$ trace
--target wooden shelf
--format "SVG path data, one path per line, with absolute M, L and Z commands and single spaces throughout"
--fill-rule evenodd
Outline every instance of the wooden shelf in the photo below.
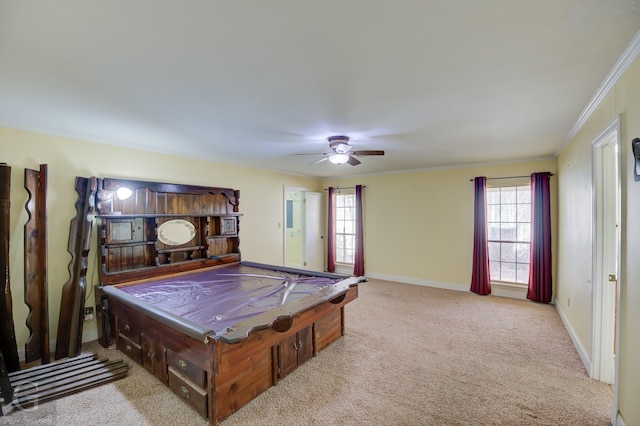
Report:
M 128 214 L 126 215 L 104 215 L 98 216 L 101 223 L 101 238 L 102 268 L 105 274 L 111 276 L 115 274 L 130 274 L 138 270 L 147 270 L 174 265 L 182 265 L 190 263 L 212 262 L 227 263 L 231 261 L 240 261 L 238 228 L 240 214 Z M 159 239 L 160 227 L 164 224 L 178 218 L 193 224 L 193 235 L 187 246 L 169 244 Z
M 124 273 L 138 272 L 146 270 L 154 270 L 158 268 L 158 266 L 154 265 L 150 266 L 140 267 L 138 267 L 127 269 L 120 270 L 111 272 L 103 270 L 102 273 L 106 276 L 116 275 Z
M 181 247 L 182 248 L 165 249 L 157 250 L 157 253 L 161 254 L 168 253 L 184 252 L 191 251 L 200 250 L 204 248 L 204 246 L 199 245 L 201 246 Z
M 196 187 L 185 185 L 109 179 L 101 179 L 99 183 L 97 213 L 96 217 L 100 227 L 100 250 L 102 269 L 109 284 L 137 277 L 147 278 L 166 274 L 167 270 L 184 271 L 217 264 L 241 261 L 239 231 L 242 214 L 238 212 L 239 191 L 224 188 Z M 123 200 L 113 197 L 113 192 L 118 186 L 132 189 L 133 193 L 130 198 Z
M 153 245 L 156 243 L 153 241 L 134 241 L 136 242 L 115 243 L 110 243 L 102 245 L 106 248 L 114 248 L 129 247 L 145 245 Z
M 191 217 L 195 218 L 218 217 L 240 217 L 244 215 L 240 213 L 225 213 L 223 214 L 106 214 L 96 215 L 95 217 L 99 218 L 110 219 L 116 219 L 121 218 L 125 219 L 136 218 L 182 218 Z
M 239 253 L 230 253 L 226 254 L 217 256 L 209 256 L 208 259 L 221 259 L 230 257 L 239 256 Z

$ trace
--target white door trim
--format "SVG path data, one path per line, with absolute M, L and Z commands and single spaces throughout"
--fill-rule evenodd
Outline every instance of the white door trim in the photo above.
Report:
M 592 298 L 591 365 L 590 378 L 614 384 L 614 394 L 612 412 L 612 422 L 616 419 L 617 407 L 618 369 L 619 357 L 612 359 L 612 350 L 619 354 L 620 294 L 620 284 L 621 216 L 620 117 L 617 118 L 595 138 L 592 143 L 592 290 Z M 611 148 L 612 143 L 615 148 L 615 154 L 609 160 L 615 162 L 615 221 L 617 225 L 615 231 L 615 274 L 618 280 L 618 284 L 615 288 L 615 292 L 608 291 L 611 285 L 603 276 L 612 272 L 605 269 L 602 260 L 606 258 L 605 248 L 603 236 L 604 228 L 602 202 L 601 197 L 604 192 L 602 187 L 603 175 L 602 163 L 605 158 L 604 151 L 605 147 Z M 614 305 L 618 307 L 614 315 L 611 311 Z

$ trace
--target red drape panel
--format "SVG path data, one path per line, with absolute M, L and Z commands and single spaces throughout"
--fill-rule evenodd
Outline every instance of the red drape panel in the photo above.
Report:
M 328 250 L 327 257 L 327 271 L 331 272 L 335 272 L 335 232 L 334 209 L 334 188 L 329 186 L 328 191 L 328 214 L 327 212 L 328 222 L 327 249 Z
M 488 246 L 488 239 L 486 205 L 486 177 L 476 177 L 474 180 L 475 193 L 474 214 L 474 239 L 473 262 L 471 285 L 471 291 L 480 295 L 487 295 L 491 293 Z
M 533 301 L 544 303 L 550 303 L 552 298 L 552 284 L 551 229 L 550 196 L 550 172 L 543 172 L 531 174 L 531 189 L 532 195 L 531 206 L 532 218 L 529 280 L 527 298 Z
M 356 185 L 355 190 L 356 225 L 356 241 L 354 265 L 354 276 L 364 276 L 364 243 L 363 220 L 362 191 L 362 185 Z

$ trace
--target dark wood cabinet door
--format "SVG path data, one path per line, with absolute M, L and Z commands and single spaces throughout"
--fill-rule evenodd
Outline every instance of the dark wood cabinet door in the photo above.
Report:
M 297 346 L 297 333 L 285 339 L 278 344 L 279 370 L 279 376 L 281 379 L 297 368 L 298 363 Z
M 313 357 L 313 338 L 312 327 L 308 327 L 303 329 L 297 334 L 298 340 L 297 347 L 298 345 L 298 365 L 302 364 L 308 360 Z
M 278 356 L 279 378 L 283 378 L 294 370 L 300 365 L 313 357 L 313 340 L 312 325 L 301 330 L 297 333 L 285 339 L 278 343 Z

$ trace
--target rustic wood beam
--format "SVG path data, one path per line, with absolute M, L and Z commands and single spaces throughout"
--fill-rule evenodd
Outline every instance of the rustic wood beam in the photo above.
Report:
M 43 364 L 50 363 L 48 308 L 47 257 L 46 195 L 47 191 L 47 164 L 41 164 L 39 170 L 25 169 L 24 186 L 29 196 L 25 206 L 30 218 L 24 226 L 24 269 L 25 285 L 24 301 L 30 310 L 25 323 L 30 332 L 30 336 L 25 344 L 25 359 L 27 363 L 41 359 Z
M 4 401 L 12 401 L 14 392 L 8 373 L 2 354 L 0 351 L 0 395 Z M 0 416 L 4 415 L 0 406 Z
M 4 163 L 0 163 L 0 351 L 3 355 L 6 367 L 9 372 L 20 370 L 12 308 L 12 301 L 9 270 L 10 242 L 10 201 L 11 179 L 11 167 Z
M 95 198 L 97 187 L 97 181 L 95 177 L 88 178 L 76 177 L 75 189 L 78 194 L 78 198 L 75 205 L 77 213 L 70 223 L 68 250 L 72 257 L 69 267 L 70 279 L 63 287 L 56 347 L 55 359 L 79 355 L 81 350 L 84 313 L 84 307 L 86 291 L 86 276 L 93 218 L 95 211 Z

